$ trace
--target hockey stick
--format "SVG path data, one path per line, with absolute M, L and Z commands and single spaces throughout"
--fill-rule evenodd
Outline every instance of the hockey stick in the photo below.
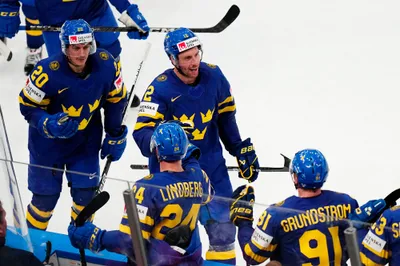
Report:
M 383 209 L 385 210 L 392 207 L 396 205 L 396 201 L 400 198 L 400 188 L 393 191 L 388 195 L 384 198 L 385 204 L 386 202 L 386 207 Z
M 85 222 L 98 210 L 107 203 L 110 197 L 109 193 L 105 191 L 102 191 L 93 198 L 89 203 L 78 215 L 74 222 L 75 222 L 75 226 L 79 227 L 84 225 Z M 81 265 L 83 266 L 87 266 L 87 264 L 85 254 L 85 250 L 83 249 L 79 249 L 81 261 Z
M 289 167 L 291 160 L 287 157 L 285 155 L 281 154 L 282 157 L 283 155 L 284 161 L 284 166 L 282 167 L 261 167 L 257 170 L 255 171 L 260 172 L 289 172 Z M 131 169 L 136 170 L 144 170 L 148 169 L 148 165 L 141 165 L 131 164 L 130 167 Z M 235 166 L 227 166 L 228 171 L 239 171 L 240 169 L 239 167 Z
M 148 54 L 151 47 L 151 43 L 148 43 L 148 45 L 146 49 L 146 51 L 142 60 L 139 65 L 135 79 L 130 92 L 129 91 L 127 102 L 123 110 L 123 123 L 125 122 L 126 118 L 126 113 L 129 105 L 129 101 L 131 100 L 133 94 L 133 90 L 137 81 L 143 64 L 146 59 Z M 96 195 L 100 193 L 103 190 L 105 182 L 106 181 L 108 172 L 110 168 L 112 160 L 108 155 L 107 160 L 105 166 L 101 175 L 100 181 L 98 187 L 96 191 Z
M 0 55 L 1 55 L 5 57 L 7 61 L 10 61 L 12 58 L 12 52 L 8 47 L 6 44 L 6 39 L 4 38 L 0 38 Z
M 236 5 L 232 5 L 226 14 L 221 21 L 216 24 L 215 26 L 206 28 L 190 28 L 193 32 L 200 33 L 219 33 L 226 29 L 232 22 L 236 20 L 240 13 L 240 8 Z M 133 27 L 112 27 L 96 26 L 91 28 L 97 32 L 126 32 L 137 31 L 137 28 Z M 30 25 L 28 26 L 20 26 L 18 30 L 31 30 L 29 31 L 35 30 L 42 31 L 59 32 L 61 28 L 60 26 L 40 26 Z M 180 27 L 150 27 L 150 32 L 164 32 L 164 33 L 172 31 Z
M 137 72 L 133 83 L 128 97 L 128 103 L 126 107 L 127 108 L 128 106 L 133 107 L 134 102 L 132 101 L 130 104 L 131 99 L 134 94 L 133 92 L 137 82 L 140 75 L 141 70 L 144 63 L 147 58 L 148 55 L 151 47 L 151 43 L 148 43 L 148 45 L 146 49 L 145 54 L 141 61 L 137 70 Z M 126 109 L 123 111 L 126 112 Z

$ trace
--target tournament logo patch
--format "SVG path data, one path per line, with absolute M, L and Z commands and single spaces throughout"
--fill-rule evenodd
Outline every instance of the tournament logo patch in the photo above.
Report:
M 57 61 L 53 61 L 49 63 L 49 68 L 54 71 L 58 70 L 60 66 L 59 62 Z
M 208 66 L 213 69 L 217 68 L 216 67 L 216 65 L 207 63 L 207 67 Z
M 251 240 L 251 242 L 252 242 L 258 246 L 260 246 L 264 248 L 268 247 L 271 243 L 273 239 L 273 237 L 267 234 L 260 229 L 257 226 L 253 233 Z
M 31 80 L 32 79 L 28 78 L 26 84 L 26 85 L 23 90 L 25 96 L 30 100 L 35 103 L 40 104 L 43 99 L 44 99 L 45 95 L 45 93 L 34 85 Z
M 157 81 L 162 82 L 166 81 L 167 80 L 167 76 L 165 75 L 160 75 L 157 79 Z
M 140 220 L 145 220 L 147 215 L 148 209 L 148 207 L 141 205 L 137 204 L 137 208 L 138 214 Z
M 154 103 L 150 102 L 141 102 L 139 109 L 138 116 L 149 116 L 154 117 L 157 113 L 159 105 L 159 104 Z
M 109 55 L 105 52 L 100 52 L 99 54 L 100 58 L 104 60 L 108 60 L 109 59 Z

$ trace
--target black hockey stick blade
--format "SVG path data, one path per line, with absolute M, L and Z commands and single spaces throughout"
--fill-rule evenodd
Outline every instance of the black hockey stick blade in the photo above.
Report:
M 215 26 L 208 28 L 190 28 L 193 32 L 202 33 L 219 33 L 226 29 L 229 25 L 233 23 L 239 15 L 240 13 L 240 8 L 236 5 L 232 5 L 226 14 L 220 22 L 218 22 Z
M 257 170 L 255 171 L 260 172 L 289 172 L 289 168 L 291 160 L 289 158 L 282 154 L 280 154 L 284 159 L 284 166 L 282 167 L 261 167 Z M 235 166 L 228 166 L 228 171 L 238 171 L 240 170 L 239 167 Z
M 396 201 L 400 198 L 400 188 L 397 189 L 393 191 L 388 195 L 384 198 L 384 199 L 386 203 L 386 209 L 390 208 L 396 205 Z
M 105 191 L 102 191 L 92 199 L 90 203 L 79 213 L 75 221 L 76 226 L 82 226 L 86 221 L 88 219 L 98 210 L 107 203 L 110 197 L 109 193 Z

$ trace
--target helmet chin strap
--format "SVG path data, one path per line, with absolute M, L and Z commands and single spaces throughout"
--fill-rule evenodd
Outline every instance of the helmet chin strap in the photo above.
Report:
M 174 66 L 180 74 L 186 77 L 187 77 L 189 76 L 185 74 L 180 67 L 178 61 L 179 60 L 175 58 L 173 59 L 174 63 L 173 64 Z

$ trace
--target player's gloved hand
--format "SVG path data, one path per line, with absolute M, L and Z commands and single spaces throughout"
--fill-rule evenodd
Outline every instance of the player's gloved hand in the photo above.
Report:
M 98 252 L 104 249 L 102 245 L 102 238 L 106 230 L 102 230 L 94 225 L 94 224 L 90 222 L 86 222 L 83 226 L 78 227 L 71 223 L 68 228 L 68 235 L 70 239 L 71 244 L 76 248 L 81 249 L 88 249 L 94 252 Z
M 193 134 L 192 134 L 194 130 L 194 123 L 190 120 L 183 121 L 177 120 L 170 120 L 168 121 L 163 121 L 159 124 L 167 123 L 168 122 L 175 123 L 182 127 L 184 130 L 188 138 L 188 140 L 193 140 L 194 138 Z
M 184 156 L 183 160 L 190 159 L 188 158 L 193 157 L 197 159 L 198 161 L 199 157 L 200 159 L 201 153 L 200 149 L 196 146 L 190 143 L 189 143 L 187 151 L 185 157 Z
M 13 38 L 19 30 L 19 28 L 21 21 L 19 15 L 19 10 L 20 6 L 19 2 L 14 3 L 16 4 L 12 4 L 0 3 L 0 37 L 2 37 Z
M 38 123 L 37 128 L 39 132 L 43 137 L 48 138 L 59 138 L 66 139 L 71 137 L 75 135 L 78 130 L 79 125 L 78 121 L 71 118 L 65 113 L 58 113 L 53 115 L 46 115 L 41 118 Z
M 369 226 L 370 225 L 367 223 L 372 223 L 376 221 L 378 217 L 382 214 L 386 205 L 385 201 L 383 199 L 380 199 L 376 200 L 371 200 L 369 201 L 365 204 L 358 208 L 350 214 L 348 219 L 354 222 L 353 226 L 359 229 Z
M 101 159 L 103 159 L 109 155 L 111 156 L 111 161 L 115 161 L 119 160 L 123 153 L 126 147 L 126 138 L 128 131 L 127 127 L 123 124 L 121 128 L 121 133 L 118 137 L 114 137 L 107 133 L 102 145 L 101 152 Z
M 233 192 L 232 196 L 233 202 L 230 207 L 230 220 L 237 226 L 245 225 L 249 223 L 252 224 L 253 220 L 253 207 L 255 200 L 254 190 L 252 186 L 243 185 L 239 187 Z
M 250 138 L 248 138 L 238 145 L 236 149 L 236 157 L 240 171 L 239 172 L 239 177 L 247 180 L 250 182 L 254 182 L 258 177 L 259 164 L 257 155 L 256 154 L 252 143 Z
M 143 16 L 139 10 L 138 6 L 135 4 L 131 4 L 127 9 L 127 10 L 122 13 L 119 19 L 122 23 L 128 27 L 134 27 L 138 29 L 138 31 L 132 31 L 127 34 L 130 39 L 137 39 L 142 40 L 146 39 L 149 35 L 150 28 L 149 28 L 146 20 Z

